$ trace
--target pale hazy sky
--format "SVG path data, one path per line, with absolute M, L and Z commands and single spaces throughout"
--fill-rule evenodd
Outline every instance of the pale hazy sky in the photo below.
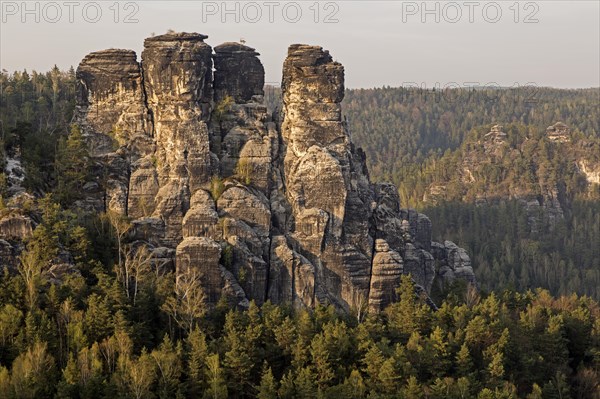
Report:
M 259 52 L 266 71 L 266 81 L 280 82 L 282 65 L 289 43 L 321 44 L 346 67 L 346 83 L 348 87 L 400 86 L 412 82 L 432 88 L 437 82 L 440 86 L 496 83 L 502 86 L 531 84 L 567 88 L 600 86 L 600 0 L 574 1 L 431 1 L 425 4 L 420 1 L 259 1 L 252 2 L 192 1 L 86 1 L 27 2 L 25 11 L 22 1 L 2 1 L 0 21 L 0 67 L 9 71 L 19 69 L 46 71 L 55 64 L 62 68 L 74 67 L 89 52 L 109 48 L 131 48 L 141 55 L 144 37 L 172 30 L 203 33 L 210 37 L 205 41 L 213 46 L 242 38 Z M 324 22 L 326 16 L 333 13 L 328 24 Z M 125 23 L 125 17 L 131 13 L 130 23 Z

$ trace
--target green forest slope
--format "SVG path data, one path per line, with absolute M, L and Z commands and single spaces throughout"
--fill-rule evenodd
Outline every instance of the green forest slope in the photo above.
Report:
M 266 304 L 244 312 L 227 309 L 223 304 L 210 312 L 195 301 L 201 293 L 191 290 L 189 302 L 176 291 L 174 272 L 138 266 L 131 286 L 114 267 L 119 252 L 120 221 L 108 214 L 85 219 L 65 206 L 77 199 L 78 185 L 89 166 L 80 131 L 68 128 L 74 105 L 74 73 L 54 70 L 46 74 L 0 74 L 0 165 L 19 151 L 25 168 L 24 188 L 40 197 L 37 201 L 25 201 L 22 205 L 39 223 L 14 269 L 3 267 L 0 279 L 0 398 L 329 398 L 486 399 L 597 398 L 600 391 L 600 307 L 594 298 L 572 294 L 553 298 L 550 292 L 533 287 L 546 287 L 554 293 L 586 293 L 598 298 L 600 211 L 597 187 L 582 179 L 572 163 L 585 158 L 592 166 L 598 159 L 598 91 L 541 90 L 539 102 L 521 107 L 505 96 L 510 91 L 476 92 L 466 101 L 432 102 L 420 96 L 403 96 L 403 88 L 347 92 L 346 109 L 354 140 L 368 150 L 372 179 L 396 181 L 407 205 L 425 209 L 433 221 L 435 238 L 448 236 L 470 251 L 482 290 L 451 290 L 436 313 L 415 296 L 411 280 L 405 277 L 399 291 L 401 299 L 378 316 L 337 315 L 331 307 L 318 307 L 311 313 Z M 75 266 L 59 285 L 45 267 L 54 258 L 68 251 Z M 546 127 L 560 120 L 571 127 L 568 142 L 549 141 Z M 486 136 L 499 123 L 507 137 L 486 148 Z M 276 90 L 267 97 L 274 107 L 277 103 Z M 5 195 L 6 183 L 0 175 L 0 194 Z M 466 164 L 475 179 L 464 180 Z

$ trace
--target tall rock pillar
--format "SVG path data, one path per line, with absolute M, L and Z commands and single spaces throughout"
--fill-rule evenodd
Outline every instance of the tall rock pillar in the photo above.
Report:
M 284 63 L 282 87 L 284 107 L 284 117 L 281 129 L 284 143 L 286 147 L 284 165 L 286 196 L 292 210 L 293 222 L 287 238 L 293 249 L 308 259 L 315 267 L 315 294 L 318 301 L 334 303 L 338 306 L 346 309 L 365 306 L 367 300 L 370 281 L 373 240 L 369 234 L 370 198 L 372 194 L 362 157 L 354 150 L 341 115 L 341 105 L 344 95 L 344 69 L 342 65 L 334 61 L 329 53 L 318 46 L 291 45 Z
M 157 172 L 160 189 L 156 197 L 154 215 L 160 217 L 165 221 L 166 229 L 165 240 L 175 246 L 182 238 L 181 226 L 183 217 L 189 208 L 190 196 L 200 187 L 210 181 L 213 163 L 210 150 L 207 124 L 212 104 L 212 48 L 203 41 L 207 36 L 195 33 L 168 33 L 163 35 L 152 37 L 145 40 L 142 61 L 144 81 L 148 104 L 153 116 L 156 147 L 156 152 L 153 159 Z

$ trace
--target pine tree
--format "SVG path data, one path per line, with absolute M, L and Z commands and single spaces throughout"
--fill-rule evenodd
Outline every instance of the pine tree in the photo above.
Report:
M 7 368 L 3 366 L 0 366 L 0 397 L 7 398 L 13 397 L 12 396 L 12 390 L 10 378 L 10 374 Z
M 190 395 L 198 395 L 206 383 L 206 378 L 204 362 L 208 354 L 208 347 L 206 341 L 206 336 L 197 328 L 190 333 L 186 339 L 186 343 L 188 356 L 187 372 L 188 378 L 188 390 Z
M 545 399 L 571 399 L 569 386 L 567 382 L 566 376 L 561 372 L 557 371 L 554 377 L 550 380 L 544 384 L 542 391 L 542 397 Z
M 285 399 L 291 399 L 296 397 L 296 391 L 294 383 L 294 377 L 293 373 L 290 369 L 281 379 L 280 386 L 278 392 L 280 398 Z
M 403 275 L 400 286 L 397 290 L 399 299 L 397 303 L 392 304 L 386 308 L 385 313 L 389 321 L 389 327 L 392 332 L 397 335 L 397 339 L 406 340 L 413 333 L 426 325 L 429 310 L 424 308 L 421 303 L 420 299 L 416 297 L 415 293 L 414 284 L 410 276 Z
M 378 379 L 381 383 L 374 388 L 388 394 L 392 394 L 398 390 L 401 379 L 398 368 L 392 357 L 383 362 L 379 371 L 378 375 Z
M 224 378 L 224 374 L 219 361 L 219 354 L 213 354 L 206 358 L 207 377 L 208 389 L 204 393 L 204 399 L 224 399 L 228 397 L 228 391 L 226 382 Z
M 312 363 L 315 369 L 315 373 L 317 380 L 316 382 L 319 389 L 323 389 L 333 381 L 335 375 L 330 363 L 330 354 L 326 344 L 325 338 L 323 334 L 317 334 L 314 338 L 311 344 L 310 351 L 312 359 Z M 303 367 L 304 374 L 308 373 L 307 369 Z
M 466 343 L 463 343 L 459 351 L 456 356 L 456 360 L 457 374 L 460 376 L 465 377 L 469 376 L 473 369 L 473 363 L 469 351 L 469 349 Z
M 422 399 L 424 396 L 423 391 L 423 387 L 419 383 L 415 376 L 411 376 L 407 381 L 405 386 L 402 391 L 404 398 L 409 399 Z
M 258 389 L 257 398 L 260 399 L 277 399 L 277 385 L 274 377 L 270 367 L 265 367 L 262 375 Z
M 92 342 L 99 342 L 110 335 L 110 333 L 113 329 L 110 311 L 104 298 L 103 300 L 98 294 L 93 294 L 88 297 L 88 308 L 85 314 L 84 322 L 86 334 Z
M 152 351 L 151 356 L 155 361 L 157 370 L 158 384 L 157 390 L 159 398 L 166 399 L 177 397 L 180 392 L 180 378 L 182 373 L 181 354 L 181 348 L 175 348 L 169 337 L 165 334 L 163 341 L 158 348 Z
M 431 373 L 438 377 L 441 377 L 447 374 L 450 363 L 448 357 L 449 357 L 448 344 L 445 339 L 443 330 L 438 325 L 430 335 L 428 344 L 431 347 L 432 357 Z
M 543 399 L 542 392 L 542 390 L 535 382 L 532 387 L 532 389 L 531 393 L 528 394 L 526 399 Z
M 60 140 L 55 163 L 56 164 L 57 186 L 56 192 L 59 202 L 64 205 L 69 205 L 74 201 L 80 198 L 82 194 L 82 188 L 87 179 L 89 172 L 89 155 L 81 131 L 78 126 L 73 125 L 69 135 L 66 140 Z
M 385 359 L 382 352 L 376 344 L 372 344 L 365 354 L 362 360 L 363 365 L 363 369 L 367 376 L 368 377 L 367 382 L 368 386 L 373 389 L 379 387 L 380 382 L 380 377 L 382 366 L 385 361 Z
M 5 360 L 5 357 L 11 346 L 14 342 L 15 338 L 19 331 L 23 320 L 23 313 L 10 303 L 5 305 L 0 310 L 0 349 L 1 347 L 0 357 L 1 361 Z
M 253 365 L 251 354 L 253 350 L 249 347 L 249 343 L 244 333 L 248 323 L 247 315 L 240 312 L 230 311 L 226 317 L 226 322 L 224 328 L 224 339 L 227 350 L 224 357 L 224 364 L 227 372 L 228 386 L 229 391 L 236 394 L 241 394 L 247 391 L 251 386 L 251 376 Z
M 296 396 L 297 398 L 308 399 L 321 395 L 327 387 L 324 383 L 322 378 L 318 375 L 318 371 L 314 374 L 310 367 L 304 367 L 296 372 L 295 381 L 294 381 Z

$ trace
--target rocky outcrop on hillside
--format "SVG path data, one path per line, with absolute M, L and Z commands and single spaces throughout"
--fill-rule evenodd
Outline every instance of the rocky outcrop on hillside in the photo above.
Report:
M 21 161 L 20 153 L 20 149 L 16 149 L 6 154 L 5 166 L 2 170 L 0 167 L 0 171 L 4 172 L 6 185 L 6 194 L 8 198 L 18 195 L 25 192 L 23 185 L 25 178 L 25 171 Z M 4 160 L 0 157 L 0 165 L 4 165 Z
M 549 140 L 553 142 L 566 143 L 571 141 L 571 131 L 569 127 L 565 124 L 561 122 L 558 122 L 553 125 L 548 127 L 546 130 L 546 135 Z
M 30 218 L 19 213 L 13 214 L 10 213 L 0 218 L 0 239 L 13 240 L 17 239 L 26 240 L 31 237 L 33 229 L 33 223 Z
M 199 278 L 208 304 L 215 304 L 223 295 L 231 305 L 247 306 L 248 301 L 283 303 L 310 308 L 319 303 L 330 303 L 347 312 L 352 309 L 378 311 L 395 300 L 401 274 L 411 274 L 421 290 L 429 291 L 437 278 L 443 285 L 458 277 L 475 282 L 468 255 L 452 243 L 431 243 L 431 220 L 415 211 L 401 209 L 396 186 L 370 183 L 364 153 L 353 145 L 340 109 L 344 93 L 344 68 L 319 46 L 291 45 L 284 63 L 282 84 L 284 104 L 281 114 L 269 115 L 263 100 L 264 69 L 255 50 L 239 43 L 225 43 L 212 49 L 201 34 L 171 33 L 146 39 L 141 64 L 131 50 L 107 50 L 86 55 L 77 72 L 79 90 L 76 117 L 96 163 L 101 166 L 106 175 L 88 183 L 88 198 L 80 204 L 83 208 L 121 213 L 131 221 L 127 239 L 137 246 L 144 245 L 159 259 L 174 266 L 180 283 Z
M 427 203 L 435 204 L 444 201 L 473 202 L 477 204 L 494 204 L 508 200 L 517 200 L 526 211 L 529 230 L 535 233 L 547 228 L 552 229 L 569 211 L 574 195 L 594 192 L 600 189 L 600 167 L 595 155 L 598 143 L 574 132 L 562 122 L 558 122 L 541 132 L 527 131 L 515 125 L 509 126 L 493 125 L 489 132 L 483 135 L 476 134 L 466 139 L 462 147 L 443 157 L 438 164 L 445 169 L 444 173 L 432 172 L 434 176 L 446 176 L 431 183 L 423 199 Z M 445 173 L 446 169 L 457 172 Z
M 600 161 L 595 161 L 597 162 L 582 159 L 577 162 L 577 166 L 580 172 L 584 175 L 586 180 L 588 184 L 600 185 Z
M 0 200 L 0 269 L 7 267 L 12 270 L 16 270 L 19 262 L 19 256 L 25 247 L 25 243 L 32 237 L 34 231 L 37 226 L 36 222 L 30 217 L 28 210 L 33 202 L 33 196 L 21 191 L 14 193 L 5 203 L 2 197 Z

